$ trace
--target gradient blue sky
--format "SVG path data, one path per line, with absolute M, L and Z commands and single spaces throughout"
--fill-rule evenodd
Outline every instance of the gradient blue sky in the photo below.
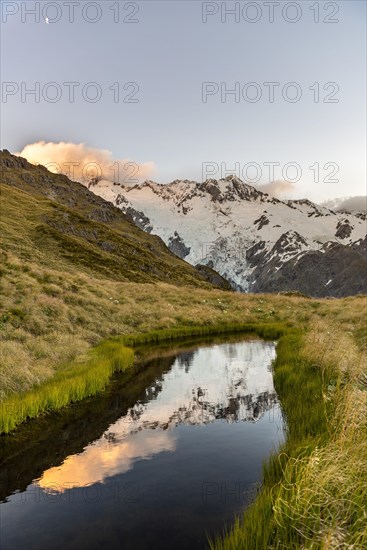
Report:
M 104 94 L 98 103 L 86 103 L 77 90 L 75 104 L 68 102 L 66 87 L 59 103 L 21 101 L 20 94 L 2 100 L 1 145 L 13 152 L 21 150 L 27 144 L 41 140 L 75 142 L 112 151 L 115 158 L 129 158 L 138 162 L 154 161 L 156 168 L 153 179 L 162 183 L 178 178 L 202 179 L 202 162 L 226 163 L 229 168 L 237 162 L 241 167 L 250 162 L 262 163 L 272 161 L 281 163 L 296 162 L 303 167 L 303 175 L 294 196 L 305 196 L 318 201 L 337 196 L 366 194 L 366 167 L 364 157 L 366 143 L 365 80 L 366 2 L 352 0 L 337 2 L 339 24 L 314 23 L 310 6 L 316 2 L 300 1 L 303 13 L 300 22 L 289 24 L 281 18 L 280 10 L 286 2 L 275 10 L 275 23 L 270 23 L 264 2 L 256 2 L 264 10 L 260 22 L 251 24 L 242 20 L 237 24 L 231 16 L 222 24 L 219 13 L 202 23 L 202 1 L 139 1 L 138 24 L 114 23 L 110 7 L 115 1 L 101 1 L 102 19 L 93 25 L 81 18 L 81 6 L 87 2 L 80 0 L 80 6 L 75 9 L 75 23 L 69 23 L 67 9 L 60 0 L 62 15 L 60 22 L 47 24 L 42 18 L 39 24 L 30 16 L 22 23 L 18 1 L 19 12 L 2 24 L 1 57 L 3 82 L 24 82 L 30 87 L 36 83 L 77 81 L 83 84 L 94 81 L 99 83 Z M 226 82 L 229 89 L 237 82 L 297 82 L 302 87 L 303 97 L 297 104 L 284 101 L 278 89 L 274 104 L 264 97 L 257 103 L 227 101 L 222 104 L 219 94 L 202 103 L 202 81 Z M 123 84 L 132 80 L 139 84 L 138 104 L 114 103 L 108 87 L 117 81 Z M 336 162 L 339 166 L 338 183 L 315 183 L 308 167 L 316 163 Z M 339 84 L 338 103 L 314 103 L 312 92 L 307 88 L 315 82 L 320 82 L 321 88 L 327 81 Z M 324 2 L 319 2 L 321 19 L 331 11 Z M 267 170 L 263 167 L 262 183 L 267 183 Z M 30 9 L 37 2 L 27 1 Z M 49 8 L 50 19 L 56 13 Z M 274 175 L 282 178 L 278 168 Z

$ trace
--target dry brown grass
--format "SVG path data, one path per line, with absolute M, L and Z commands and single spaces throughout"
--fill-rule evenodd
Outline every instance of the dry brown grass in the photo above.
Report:
M 66 363 L 100 341 L 115 335 L 142 332 L 162 328 L 202 323 L 211 324 L 241 322 L 286 322 L 299 326 L 305 326 L 312 322 L 320 339 L 321 332 L 316 328 L 322 324 L 329 327 L 327 339 L 341 338 L 341 334 L 359 332 L 363 323 L 363 311 L 367 305 L 366 298 L 351 298 L 340 300 L 312 300 L 307 298 L 270 295 L 244 295 L 228 292 L 187 287 L 177 287 L 162 283 L 152 284 L 121 283 L 114 281 L 94 278 L 85 274 L 70 273 L 42 267 L 38 264 L 13 257 L 8 253 L 8 260 L 2 274 L 2 306 L 0 312 L 1 344 L 1 399 L 13 392 L 23 391 L 47 379 Z M 334 361 L 333 351 L 335 346 L 328 347 L 329 360 Z M 326 349 L 320 340 L 319 349 Z M 343 350 L 351 350 L 346 344 Z
M 280 528 L 284 529 L 289 522 L 305 542 L 303 548 L 322 548 L 330 550 L 347 549 L 362 549 L 367 545 L 367 388 L 363 382 L 366 373 L 367 361 L 366 350 L 357 344 L 353 336 L 353 330 L 346 332 L 332 319 L 324 319 L 313 325 L 305 338 L 303 355 L 324 370 L 339 369 L 340 377 L 325 387 L 323 396 L 325 405 L 325 409 L 329 411 L 327 425 L 329 436 L 326 444 L 315 448 L 310 455 L 289 461 L 274 504 L 275 520 Z M 349 320 L 355 310 L 350 303 L 341 311 L 337 311 L 338 316 Z M 357 311 L 355 317 L 365 324 Z M 358 323 L 350 326 L 354 330 L 358 328 Z

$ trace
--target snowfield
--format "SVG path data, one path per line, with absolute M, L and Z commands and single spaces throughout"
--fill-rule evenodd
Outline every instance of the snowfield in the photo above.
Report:
M 185 180 L 177 180 L 168 184 L 159 184 L 149 181 L 130 187 L 105 181 L 94 182 L 88 186 L 92 191 L 121 208 L 140 227 L 161 237 L 170 249 L 193 265 L 201 263 L 212 267 L 231 282 L 235 288 L 247 292 L 254 283 L 252 274 L 260 262 L 266 263 L 276 259 L 275 273 L 281 269 L 282 265 L 311 251 L 325 252 L 330 245 L 324 243 L 337 242 L 348 246 L 366 237 L 366 216 L 333 211 L 306 200 L 282 201 L 259 191 L 233 175 L 221 180 L 208 180 L 202 183 Z

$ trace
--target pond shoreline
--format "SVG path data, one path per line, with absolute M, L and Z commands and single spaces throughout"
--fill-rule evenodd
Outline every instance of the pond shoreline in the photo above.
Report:
M 134 364 L 134 352 L 132 348 L 139 345 L 170 341 L 178 341 L 182 338 L 231 333 L 252 333 L 264 338 L 277 339 L 282 334 L 284 329 L 282 325 L 274 324 L 239 323 L 235 324 L 185 326 L 176 328 L 151 331 L 147 333 L 135 334 L 112 338 L 100 343 L 89 352 L 87 356 L 58 370 L 57 374 L 42 384 L 22 394 L 15 394 L 10 396 L 1 403 L 0 420 L 0 434 L 7 434 L 12 432 L 23 422 L 37 417 L 48 412 L 58 410 L 72 403 L 97 394 L 106 388 L 113 373 L 127 370 Z
M 210 541 L 211 550 L 263 550 L 267 548 L 278 548 L 277 543 L 287 544 L 289 548 L 297 548 L 301 543 L 301 538 L 289 525 L 289 531 L 279 528 L 274 513 L 274 506 L 286 476 L 296 474 L 290 470 L 297 460 L 311 455 L 313 451 L 327 439 L 327 417 L 323 395 L 323 388 L 328 385 L 331 378 L 335 374 L 335 370 L 321 372 L 319 368 L 302 358 L 302 332 L 295 330 L 284 331 L 278 342 L 276 358 L 274 364 L 274 384 L 285 419 L 285 431 L 286 439 L 284 445 L 263 464 L 263 481 L 261 489 L 253 504 L 244 512 L 243 517 L 238 517 L 232 527 L 220 538 Z M 283 494 L 285 508 L 288 495 Z M 297 483 L 296 477 L 291 481 Z

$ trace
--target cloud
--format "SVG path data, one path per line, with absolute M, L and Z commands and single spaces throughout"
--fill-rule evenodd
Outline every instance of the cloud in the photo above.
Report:
M 86 184 L 94 178 L 118 183 L 129 186 L 143 181 L 150 178 L 154 170 L 154 164 L 150 162 L 144 163 L 137 163 L 127 159 L 115 159 L 109 150 L 91 148 L 82 143 L 78 144 L 63 142 L 58 143 L 42 141 L 26 145 L 17 155 L 24 157 L 32 164 L 41 164 L 45 166 L 52 172 L 65 174 L 71 179 Z
M 176 450 L 177 443 L 175 434 L 169 431 L 144 429 L 135 433 L 128 434 L 114 442 L 102 437 L 97 441 L 87 446 L 82 453 L 68 456 L 61 465 L 46 470 L 36 484 L 47 492 L 62 493 L 67 489 L 89 486 L 99 482 L 103 482 L 109 477 L 130 471 L 137 460 L 150 459 L 162 452 L 172 452 Z
M 349 212 L 363 211 L 367 211 L 367 196 L 356 196 L 352 197 L 347 197 L 331 199 L 322 203 L 322 205 L 330 209 L 337 211 L 343 210 Z
M 296 186 L 292 183 L 288 181 L 284 180 L 276 180 L 269 183 L 265 184 L 258 185 L 257 187 L 260 191 L 268 194 L 274 197 L 280 197 L 284 198 L 285 196 L 290 194 L 296 190 Z

